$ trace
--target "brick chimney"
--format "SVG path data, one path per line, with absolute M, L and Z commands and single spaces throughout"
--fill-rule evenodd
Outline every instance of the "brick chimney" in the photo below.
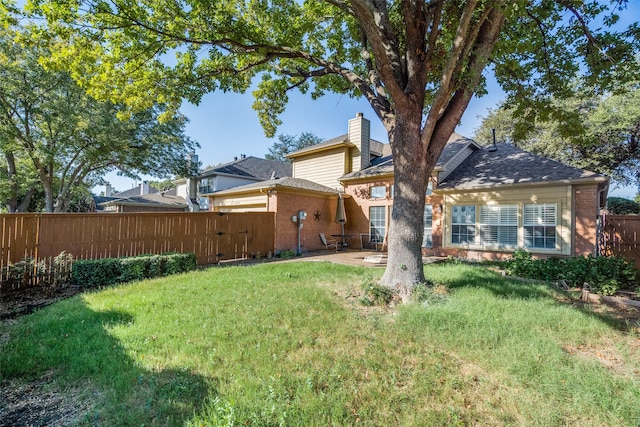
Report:
M 368 167 L 370 164 L 370 121 L 364 118 L 363 113 L 358 112 L 355 118 L 349 120 L 348 127 L 348 141 L 355 145 L 355 147 L 352 151 L 352 170 L 353 172 L 361 170 Z

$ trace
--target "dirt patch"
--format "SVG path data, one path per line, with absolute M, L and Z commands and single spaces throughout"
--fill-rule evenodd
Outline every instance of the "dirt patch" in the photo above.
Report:
M 18 380 L 3 381 L 0 385 L 0 393 L 2 397 L 0 401 L 0 427 L 19 426 L 68 426 L 75 425 L 91 411 L 93 398 L 89 400 L 87 390 L 79 387 L 71 389 L 62 389 L 54 383 L 53 375 L 50 373 L 39 379 L 28 383 Z
M 47 306 L 63 299 L 66 299 L 83 291 L 82 287 L 70 285 L 57 290 L 53 293 L 48 289 L 41 287 L 33 287 L 17 290 L 4 291 L 0 292 L 0 320 L 3 321 L 10 319 L 14 319 L 31 313 L 36 310 Z

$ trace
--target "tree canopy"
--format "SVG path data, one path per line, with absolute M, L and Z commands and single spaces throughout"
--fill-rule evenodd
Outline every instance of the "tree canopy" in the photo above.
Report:
M 503 105 L 491 111 L 483 121 L 474 138 L 480 143 L 490 143 L 492 139 L 492 129 L 495 129 L 497 141 L 510 143 L 524 149 L 546 157 L 553 158 L 576 167 L 593 171 L 611 176 L 618 184 L 640 186 L 640 86 L 635 83 L 626 86 L 626 92 L 619 94 L 577 94 L 572 97 L 552 100 L 554 107 L 564 112 L 564 120 L 550 117 L 547 121 L 531 120 L 525 112 L 524 116 L 518 115 L 515 109 Z
M 565 97 L 572 89 L 568 83 L 580 72 L 585 84 L 602 91 L 614 89 L 618 80 L 629 79 L 637 70 L 634 63 L 639 35 L 637 23 L 620 31 L 611 31 L 627 1 L 529 0 L 437 0 L 429 1 L 405 0 L 231 0 L 214 2 L 197 0 L 55 0 L 30 0 L 26 9 L 47 18 L 49 29 L 65 39 L 45 62 L 51 67 L 64 67 L 96 97 L 128 105 L 131 110 L 148 107 L 156 100 L 177 109 L 184 98 L 196 104 L 204 94 L 215 90 L 245 92 L 257 78 L 254 107 L 268 136 L 274 135 L 290 91 L 296 89 L 315 97 L 331 92 L 366 98 L 387 130 L 394 158 L 395 195 L 389 231 L 389 259 L 382 282 L 406 295 L 424 278 L 421 253 L 424 201 L 428 179 L 439 156 L 474 93 L 484 93 L 483 70 L 490 64 L 498 81 L 510 96 L 531 111 L 552 112 L 536 108 L 547 103 L 550 93 Z
M 278 135 L 278 141 L 273 144 L 268 150 L 269 152 L 265 156 L 266 159 L 287 162 L 291 161 L 284 156 L 290 153 L 316 144 L 322 142 L 323 139 L 309 132 L 304 132 L 298 136 L 284 134 Z
M 12 212 L 27 210 L 39 188 L 44 197 L 44 209 L 49 212 L 67 210 L 74 195 L 83 194 L 100 180 L 104 173 L 114 170 L 132 176 L 142 173 L 165 176 L 186 170 L 186 155 L 198 145 L 183 134 L 186 118 L 177 116 L 163 123 L 157 122 L 163 108 L 158 105 L 130 114 L 126 119 L 117 118 L 122 108 L 109 102 L 100 102 L 93 99 L 64 71 L 45 70 L 39 63 L 39 59 L 47 55 L 48 51 L 45 46 L 27 43 L 23 30 L 0 29 L 0 44 L 2 59 L 0 63 L 0 149 L 6 164 L 0 170 L 5 178 L 0 186 L 0 195 L 7 210 Z

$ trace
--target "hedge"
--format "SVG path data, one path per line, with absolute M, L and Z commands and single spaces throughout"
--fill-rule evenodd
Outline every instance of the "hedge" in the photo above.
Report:
M 631 288 L 636 284 L 637 276 L 632 264 L 620 257 L 606 257 L 602 256 L 596 257 L 591 256 L 581 257 L 536 259 L 528 252 L 520 250 L 514 252 L 511 258 L 507 263 L 507 270 L 509 274 L 516 276 L 542 280 L 553 281 L 564 280 L 571 287 L 582 287 L 586 283 L 592 291 L 604 295 L 613 295 L 618 289 Z
M 126 282 L 170 275 L 190 271 L 196 269 L 196 258 L 194 253 L 172 253 L 159 255 L 144 255 L 126 258 L 107 258 L 95 260 L 79 260 L 74 262 L 71 277 L 71 283 L 84 287 L 91 287 L 106 286 Z

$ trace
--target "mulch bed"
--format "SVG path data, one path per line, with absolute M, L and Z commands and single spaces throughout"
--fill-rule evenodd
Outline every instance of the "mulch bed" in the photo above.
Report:
M 19 290 L 0 291 L 0 321 L 3 321 L 17 318 L 21 316 L 29 314 L 36 310 L 47 306 L 63 299 L 65 299 L 84 291 L 80 286 L 72 286 L 70 285 L 55 291 L 53 296 L 49 290 L 42 287 L 31 287 Z

